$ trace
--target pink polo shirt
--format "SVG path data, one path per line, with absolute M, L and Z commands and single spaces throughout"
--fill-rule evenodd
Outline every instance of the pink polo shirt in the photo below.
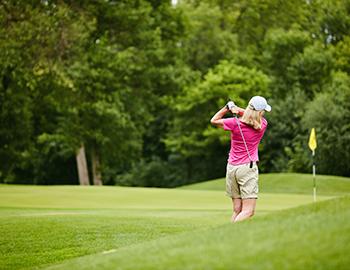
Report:
M 229 154 L 228 163 L 233 165 L 237 165 L 246 163 L 250 162 L 243 140 L 238 127 L 236 118 L 227 118 L 223 120 L 225 130 L 231 130 L 231 146 Z M 242 122 L 238 119 L 241 128 L 251 157 L 253 161 L 259 161 L 258 152 L 258 146 L 263 136 L 268 124 L 265 118 L 262 118 L 262 126 L 260 130 L 257 130 L 250 126 Z

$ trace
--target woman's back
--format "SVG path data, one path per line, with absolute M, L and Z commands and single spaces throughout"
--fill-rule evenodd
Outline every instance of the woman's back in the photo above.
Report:
M 256 129 L 246 124 L 239 119 L 235 118 L 227 118 L 223 120 L 225 130 L 231 130 L 231 146 L 229 154 L 228 163 L 235 165 L 243 164 L 252 161 L 259 161 L 258 152 L 258 146 L 263 136 L 268 124 L 265 118 L 262 118 L 261 125 L 261 129 Z M 246 142 L 247 146 L 251 159 L 250 161 L 244 142 L 238 126 L 237 121 L 239 122 L 244 138 Z

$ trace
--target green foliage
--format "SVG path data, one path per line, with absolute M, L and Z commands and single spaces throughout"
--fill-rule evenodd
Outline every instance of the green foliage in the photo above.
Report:
M 201 82 L 200 81 L 192 86 L 184 89 L 183 94 L 178 97 L 174 102 L 174 106 L 178 115 L 174 120 L 172 127 L 165 142 L 172 151 L 180 153 L 185 156 L 209 154 L 207 148 L 213 141 L 220 138 L 227 143 L 227 140 L 223 139 L 223 134 L 214 130 L 210 126 L 209 121 L 212 115 L 230 99 L 235 101 L 238 106 L 245 107 L 246 100 L 249 99 L 252 93 L 268 96 L 269 78 L 260 71 L 236 65 L 227 61 L 223 61 L 214 69 L 209 71 Z
M 295 84 L 296 83 L 302 87 L 304 91 L 309 97 L 313 97 L 316 92 L 320 92 L 322 88 L 326 83 L 330 81 L 330 77 L 331 71 L 333 67 L 333 61 L 331 53 L 318 43 L 316 43 L 313 45 L 305 48 L 304 52 L 298 55 L 293 59 L 291 64 L 288 70 L 289 79 Z
M 268 96 L 269 92 L 268 86 L 269 82 L 268 77 L 259 70 L 246 68 L 227 61 L 223 61 L 207 73 L 202 81 L 199 81 L 192 86 L 185 88 L 182 94 L 173 100 L 173 105 L 176 110 L 174 119 L 165 140 L 166 145 L 170 151 L 180 154 L 190 164 L 204 162 L 207 157 L 215 165 L 217 159 L 225 163 L 226 154 L 221 154 L 217 157 L 218 153 L 225 153 L 229 142 L 228 137 L 222 130 L 214 129 L 209 122 L 210 119 L 220 107 L 224 106 L 229 99 L 234 100 L 238 106 L 245 107 L 245 103 L 253 93 Z M 205 167 L 199 171 L 194 165 L 190 165 L 188 175 L 188 177 L 198 179 L 207 177 L 214 169 L 210 167 Z
M 306 147 L 310 125 L 315 123 L 321 139 L 327 141 L 328 150 L 319 149 L 322 155 L 339 148 L 339 154 L 347 150 L 346 124 L 346 77 L 350 70 L 349 23 L 350 4 L 347 0 L 326 1 L 228 0 L 181 1 L 174 7 L 169 0 L 89 1 L 4 1 L 0 3 L 0 119 L 0 182 L 50 184 L 77 183 L 75 154 L 81 145 L 85 146 L 90 170 L 93 157 L 99 161 L 104 184 L 122 183 L 134 185 L 173 186 L 204 179 L 223 176 L 228 147 L 228 134 L 209 125 L 209 118 L 231 98 L 242 108 L 252 96 L 260 94 L 267 97 L 273 108 L 272 112 L 266 116 L 270 124 L 260 147 L 261 171 L 308 171 L 311 159 Z M 338 101 L 342 104 L 337 115 L 332 115 L 343 127 L 337 127 L 338 138 L 324 122 L 328 116 L 312 113 L 309 108 L 336 106 Z M 331 169 L 327 164 L 328 157 L 318 157 L 322 172 L 347 175 L 350 167 L 336 157 L 333 161 L 342 164 Z M 152 177 L 155 172 L 162 181 Z M 335 100 L 334 94 L 343 101 Z
M 335 63 L 335 67 L 349 74 L 350 72 L 350 36 L 345 36 L 343 41 L 338 42 L 336 46 L 332 47 L 331 48 L 332 51 L 334 56 Z
M 118 177 L 115 181 L 115 184 L 119 185 L 132 186 L 157 187 L 172 187 L 180 185 L 179 179 L 185 179 L 186 175 L 180 170 L 179 166 L 180 164 L 174 160 L 166 161 L 162 160 L 158 157 L 154 157 L 149 161 L 143 160 L 139 161 L 133 165 L 132 169 L 127 173 Z
M 348 75 L 343 73 L 334 73 L 332 83 L 326 87 L 325 91 L 317 95 L 315 99 L 309 104 L 302 122 L 307 128 L 315 127 L 317 132 L 318 146 L 316 150 L 317 156 L 317 162 L 319 173 L 336 174 L 336 172 L 342 175 L 349 175 L 348 165 L 347 162 L 350 157 L 350 107 L 349 103 L 350 99 L 350 79 Z
M 222 27 L 223 18 L 223 14 L 217 6 L 204 3 L 200 3 L 199 5 L 194 7 L 185 4 L 180 6 L 184 13 L 184 19 L 186 23 L 186 30 L 184 35 L 177 45 L 181 47 L 185 54 L 185 61 L 189 64 L 192 69 L 201 71 L 202 73 L 206 73 L 211 68 L 218 64 L 221 59 L 230 59 L 232 51 L 237 47 L 236 35 Z
M 57 92 L 62 82 L 61 78 L 65 65 L 81 50 L 80 48 L 86 39 L 89 31 L 93 24 L 89 22 L 83 23 L 88 18 L 83 14 L 76 14 L 64 4 L 58 6 L 41 4 L 32 6 L 28 3 L 17 4 L 10 1 L 0 4 L 1 32 L 0 50 L 2 51 L 0 65 L 2 83 L 0 87 L 1 105 L 1 122 L 5 124 L 0 136 L 1 144 L 0 154 L 4 159 L 0 166 L 0 175 L 1 181 L 32 181 L 37 178 L 34 172 L 40 164 L 35 162 L 35 153 L 38 153 L 36 139 L 45 130 L 51 130 L 57 115 L 57 106 L 60 100 Z M 41 155 L 39 159 L 44 160 L 48 157 Z
M 297 54 L 302 53 L 305 47 L 311 43 L 309 35 L 306 31 L 302 31 L 297 29 L 293 29 L 286 31 L 282 29 L 271 29 L 266 35 L 264 41 L 264 45 L 263 60 L 264 66 L 268 72 L 280 78 L 286 78 L 288 70 L 287 69 L 291 64 L 292 60 Z
M 314 20 L 317 22 L 317 26 L 321 29 L 320 36 L 325 44 L 331 43 L 335 44 L 344 39 L 344 37 L 349 35 L 350 23 L 350 16 L 349 18 L 350 10 L 350 4 L 348 0 L 338 0 L 334 1 L 326 0 L 318 0 L 311 4 L 317 7 L 316 12 L 317 16 Z
M 264 144 L 264 149 L 262 149 L 261 157 L 261 165 L 266 171 L 275 172 L 288 171 L 289 155 L 293 148 L 294 139 L 302 134 L 306 134 L 307 130 L 304 126 L 300 125 L 300 122 L 304 114 L 306 104 L 308 99 L 303 91 L 299 89 L 292 89 L 283 100 L 276 99 L 270 100 L 274 111 L 269 116 L 269 125 L 265 135 Z
M 235 31 L 238 35 L 241 46 L 253 45 L 259 48 L 265 36 L 269 29 L 277 28 L 278 29 L 288 29 L 295 24 L 296 21 L 300 26 L 305 26 L 309 25 L 308 18 L 310 11 L 308 7 L 307 1 L 300 0 L 294 1 L 289 0 L 285 1 L 273 0 L 267 1 L 247 0 L 245 1 L 240 1 L 239 8 L 239 14 L 237 17 L 235 25 Z

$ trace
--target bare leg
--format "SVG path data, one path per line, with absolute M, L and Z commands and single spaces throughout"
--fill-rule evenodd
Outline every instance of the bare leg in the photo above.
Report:
M 255 211 L 256 203 L 256 199 L 242 199 L 242 211 L 235 217 L 234 222 L 236 222 L 244 220 L 249 218 L 253 216 Z
M 236 217 L 237 217 L 242 210 L 242 199 L 236 199 L 232 198 L 233 208 L 233 214 L 231 218 L 231 222 L 234 222 Z

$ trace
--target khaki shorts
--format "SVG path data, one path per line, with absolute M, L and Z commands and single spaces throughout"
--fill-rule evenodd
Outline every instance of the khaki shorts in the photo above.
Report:
M 258 167 L 255 161 L 252 168 L 250 168 L 250 163 L 238 165 L 227 164 L 226 179 L 226 193 L 228 197 L 234 198 L 249 199 L 254 198 L 254 199 L 258 198 Z

